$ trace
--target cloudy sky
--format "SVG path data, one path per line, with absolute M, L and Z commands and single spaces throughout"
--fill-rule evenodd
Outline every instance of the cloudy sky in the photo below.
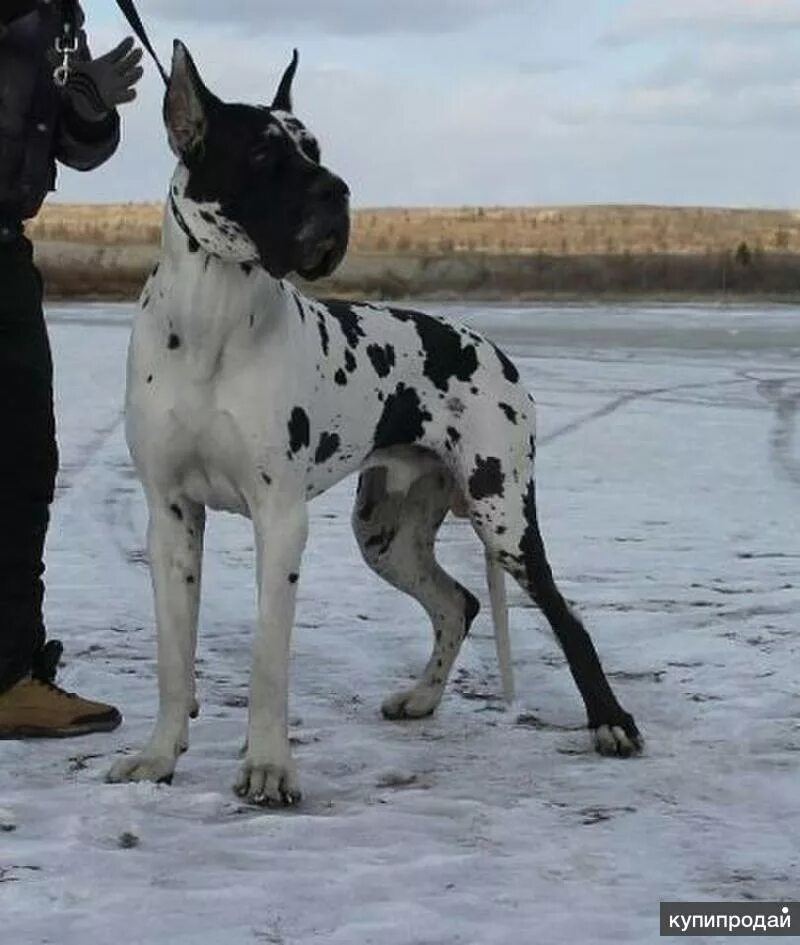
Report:
M 491 0 L 137 0 L 159 52 L 167 57 L 175 35 L 187 42 L 212 90 L 229 100 L 268 102 L 294 45 L 300 48 L 301 65 L 295 87 L 295 111 L 321 138 L 324 161 L 349 181 L 356 206 L 498 204 L 646 203 L 800 207 L 800 0 Z M 172 165 L 161 123 L 159 79 L 151 66 L 138 102 L 125 110 L 125 140 L 119 156 L 92 176 L 64 173 L 60 200 L 160 200 Z M 112 0 L 84 0 L 94 48 L 102 52 L 128 32 Z

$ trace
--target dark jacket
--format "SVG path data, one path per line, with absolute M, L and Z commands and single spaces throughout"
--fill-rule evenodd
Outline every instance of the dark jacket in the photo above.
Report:
M 69 92 L 58 89 L 53 80 L 54 61 L 52 51 L 63 24 L 62 0 L 0 0 L 0 220 L 27 219 L 35 215 L 46 195 L 56 185 L 56 161 L 79 170 L 92 170 L 114 154 L 119 141 L 119 118 L 115 110 L 99 122 L 89 122 L 81 118 L 71 105 Z M 90 55 L 82 28 L 78 56 L 87 60 Z M 84 19 L 80 9 L 76 6 L 80 27 Z

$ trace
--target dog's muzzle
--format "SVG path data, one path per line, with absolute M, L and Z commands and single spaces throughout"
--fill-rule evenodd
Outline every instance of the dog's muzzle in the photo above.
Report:
M 311 218 L 303 227 L 297 237 L 297 245 L 299 260 L 296 270 L 300 276 L 307 280 L 312 281 L 332 274 L 338 266 L 346 253 L 350 235 L 349 189 L 344 181 L 332 174 L 328 174 L 313 196 Z

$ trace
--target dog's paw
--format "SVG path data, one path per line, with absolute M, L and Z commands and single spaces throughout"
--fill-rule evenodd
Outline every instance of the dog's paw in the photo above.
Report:
M 631 715 L 626 714 L 615 724 L 602 724 L 593 729 L 594 744 L 597 752 L 603 756 L 612 757 L 629 757 L 641 753 L 644 746 L 644 741 Z
M 388 697 L 382 704 L 382 713 L 385 719 L 393 720 L 422 718 L 431 715 L 437 707 L 442 697 L 442 688 L 421 683 L 413 688 L 396 693 Z
M 267 807 L 288 807 L 297 805 L 302 798 L 293 764 L 280 765 L 267 763 L 261 764 L 248 759 L 242 767 L 234 787 L 235 794 L 255 804 Z
M 106 779 L 108 783 L 138 782 L 147 781 L 171 784 L 176 764 L 175 758 L 169 757 L 141 754 L 128 758 L 123 758 L 117 761 L 108 772 Z

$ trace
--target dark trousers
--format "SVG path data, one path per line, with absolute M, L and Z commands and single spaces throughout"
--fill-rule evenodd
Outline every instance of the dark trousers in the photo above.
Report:
M 52 361 L 42 308 L 42 281 L 33 263 L 32 245 L 22 236 L 11 242 L 0 242 L 0 693 L 31 671 L 45 638 L 42 610 L 43 594 L 43 552 L 58 464 L 53 406 Z

